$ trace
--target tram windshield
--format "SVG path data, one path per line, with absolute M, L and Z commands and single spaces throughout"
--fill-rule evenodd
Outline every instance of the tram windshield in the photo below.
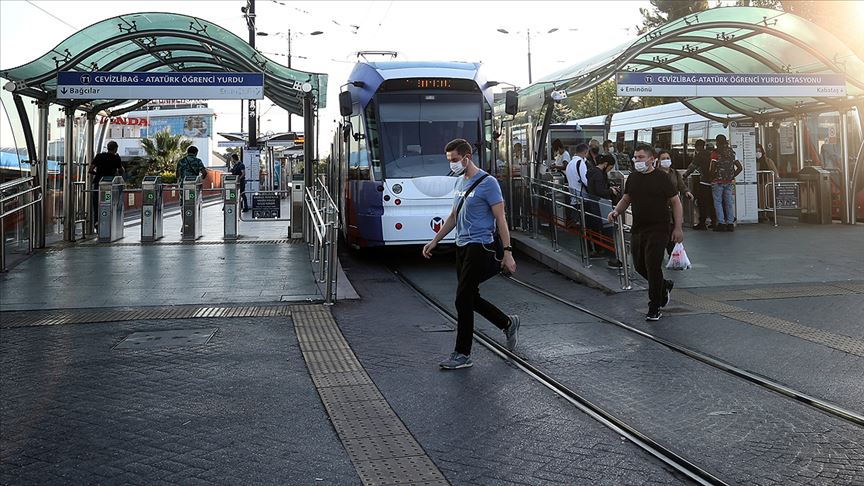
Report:
M 428 176 L 444 176 L 450 173 L 449 164 L 444 151 L 446 144 L 456 138 L 464 138 L 474 145 L 480 140 L 481 97 L 476 94 L 448 94 L 434 93 L 412 94 L 387 94 L 378 95 L 381 156 L 384 162 L 384 176 L 388 178 L 410 178 Z

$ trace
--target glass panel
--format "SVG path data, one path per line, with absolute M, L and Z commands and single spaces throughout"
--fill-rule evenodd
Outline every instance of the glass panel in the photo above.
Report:
M 389 94 L 379 96 L 380 130 L 385 178 L 409 178 L 436 175 L 448 175 L 449 165 L 443 149 L 448 142 L 456 138 L 465 138 L 476 149 L 480 140 L 480 104 L 477 95 L 429 94 Z

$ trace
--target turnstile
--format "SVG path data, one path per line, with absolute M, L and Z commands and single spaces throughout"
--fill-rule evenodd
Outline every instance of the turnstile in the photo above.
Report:
M 141 242 L 147 242 L 157 241 L 163 237 L 163 188 L 160 176 L 145 176 L 142 182 L 142 194 L 143 198 L 141 214 Z
M 239 215 L 239 193 L 240 191 L 239 176 L 235 175 L 225 175 L 223 179 L 223 207 L 224 229 L 224 240 L 236 240 L 238 237 Z
M 105 176 L 99 182 L 99 198 L 98 209 L 99 213 L 98 224 L 98 242 L 112 242 L 124 237 L 124 206 L 122 197 L 125 186 L 125 182 L 121 176 Z
M 195 176 L 187 176 L 183 179 L 182 196 L 182 233 L 181 240 L 186 241 L 194 241 L 202 236 L 201 228 L 202 224 L 201 218 L 202 202 L 202 181 L 200 175 Z
M 291 231 L 291 239 L 303 238 L 303 218 L 305 202 L 305 182 L 301 179 L 291 181 L 291 217 L 290 221 Z

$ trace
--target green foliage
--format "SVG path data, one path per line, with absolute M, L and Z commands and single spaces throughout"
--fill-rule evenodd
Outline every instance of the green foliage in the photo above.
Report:
M 167 171 L 163 172 L 160 174 L 162 181 L 163 184 L 171 184 L 176 183 L 176 174 L 172 169 L 171 171 Z
M 156 133 L 153 138 L 146 138 L 141 140 L 141 144 L 147 156 L 148 162 L 146 170 L 154 173 L 158 172 L 173 171 L 177 160 L 184 156 L 188 147 L 192 145 L 192 141 L 184 138 L 182 135 L 172 135 L 167 129 Z
M 651 9 L 641 8 L 639 10 L 643 17 L 643 24 L 639 29 L 640 34 L 646 33 L 671 21 L 679 19 L 691 14 L 703 11 L 709 8 L 708 0 L 650 0 Z

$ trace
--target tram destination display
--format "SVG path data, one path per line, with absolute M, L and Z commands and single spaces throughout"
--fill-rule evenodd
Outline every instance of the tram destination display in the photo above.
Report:
M 780 182 L 775 184 L 775 193 L 776 209 L 800 209 L 800 200 L 799 183 L 784 183 Z
M 275 193 L 259 193 L 252 195 L 252 206 L 251 210 L 253 219 L 278 219 L 281 215 L 281 208 L 279 195 Z

